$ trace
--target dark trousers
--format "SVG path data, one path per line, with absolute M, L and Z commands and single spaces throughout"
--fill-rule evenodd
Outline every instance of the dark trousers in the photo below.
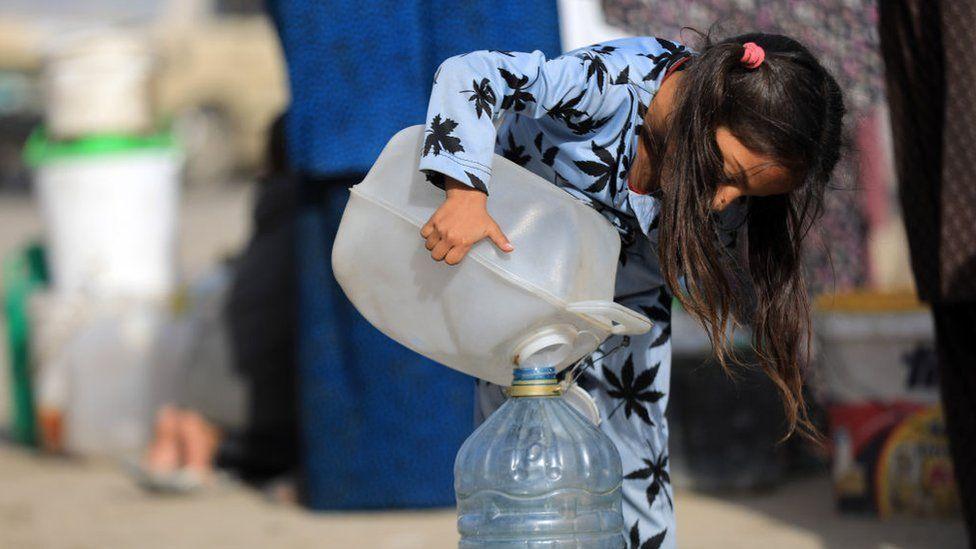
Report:
M 939 357 L 941 391 L 951 452 L 955 466 L 955 473 L 963 507 L 963 513 L 970 532 L 970 545 L 976 548 L 976 302 L 947 304 L 937 303 L 933 305 Z
M 971 154 L 972 140 L 966 137 L 976 103 L 971 101 L 971 50 L 976 30 L 969 22 L 976 18 L 976 0 L 886 0 L 879 3 L 881 49 L 885 64 L 899 192 L 911 251 L 913 271 L 921 297 L 933 304 L 940 369 L 942 400 L 945 413 L 947 431 L 971 546 L 976 549 L 976 301 L 973 290 L 976 257 L 972 257 L 973 219 L 974 160 Z

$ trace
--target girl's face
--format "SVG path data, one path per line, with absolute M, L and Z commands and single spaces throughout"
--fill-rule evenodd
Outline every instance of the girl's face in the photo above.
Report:
M 749 150 L 727 127 L 721 126 L 715 131 L 716 142 L 721 152 L 724 163 L 725 180 L 718 183 L 711 207 L 715 211 L 722 211 L 739 198 L 749 196 L 766 196 L 789 193 L 796 185 L 788 170 L 770 157 Z M 684 72 L 677 72 L 665 81 L 651 102 L 646 117 L 656 141 L 662 143 L 669 118 L 673 111 L 680 83 L 684 77 Z
M 754 152 L 749 149 L 725 127 L 719 127 L 716 131 L 716 141 L 723 157 L 726 180 L 718 184 L 711 206 L 714 211 L 722 211 L 737 199 L 747 196 L 766 196 L 789 193 L 795 186 L 788 170 L 775 162 L 772 158 Z

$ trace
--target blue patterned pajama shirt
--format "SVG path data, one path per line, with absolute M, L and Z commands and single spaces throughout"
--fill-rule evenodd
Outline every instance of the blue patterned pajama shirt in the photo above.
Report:
M 631 545 L 636 548 L 675 547 L 673 495 L 669 477 L 667 408 L 671 360 L 671 294 L 663 282 L 657 255 L 659 203 L 655 197 L 630 191 L 625 178 L 637 152 L 638 132 L 647 108 L 670 67 L 692 54 L 682 45 L 661 39 L 637 36 L 574 50 L 550 61 L 540 52 L 477 51 L 447 59 L 436 72 L 427 116 L 425 145 L 419 167 L 434 184 L 442 184 L 444 174 L 490 194 L 492 154 L 497 152 L 558 186 L 604 215 L 618 231 L 622 241 L 614 300 L 650 317 L 656 323 L 649 333 L 637 336 L 613 336 L 586 360 L 579 384 L 595 398 L 603 419 L 600 428 L 614 441 L 621 455 L 624 475 L 623 510 Z M 500 403 L 500 388 L 479 382 L 479 405 L 489 409 Z

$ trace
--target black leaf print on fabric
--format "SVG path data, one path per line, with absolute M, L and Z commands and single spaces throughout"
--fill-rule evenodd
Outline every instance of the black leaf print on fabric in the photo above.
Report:
M 583 135 L 595 131 L 605 125 L 612 117 L 612 115 L 602 118 L 596 118 L 576 108 L 586 94 L 585 90 L 574 97 L 567 100 L 564 98 L 551 107 L 547 109 L 547 115 L 554 119 L 562 121 L 575 135 Z
M 626 180 L 629 173 L 631 164 L 631 160 L 629 156 L 623 155 L 621 158 L 621 170 L 619 176 L 620 180 Z
M 642 372 L 635 378 L 634 373 L 633 355 L 631 353 L 627 358 L 621 371 L 621 378 L 617 377 L 615 373 L 604 364 L 602 368 L 604 376 L 611 388 L 607 392 L 608 396 L 623 401 L 608 415 L 608 419 L 622 406 L 624 406 L 625 417 L 629 419 L 634 413 L 650 426 L 655 426 L 644 403 L 654 403 L 661 399 L 665 394 L 650 388 L 656 378 L 660 367 L 660 363 Z
M 538 152 L 542 153 L 541 161 L 546 165 L 553 166 L 558 151 L 558 147 L 554 146 L 544 149 L 543 146 L 543 136 L 542 132 L 539 132 L 534 141 L 535 146 Z
M 653 536 L 647 540 L 641 545 L 640 549 L 659 549 L 663 543 L 667 533 L 666 529 Z
M 532 94 L 523 89 L 528 82 L 528 76 L 525 75 L 517 76 L 503 68 L 499 68 L 499 72 L 505 80 L 512 93 L 504 96 L 501 108 L 506 109 L 512 108 L 516 112 L 524 110 L 528 102 L 535 102 L 536 100 Z
M 651 459 L 642 459 L 646 467 L 634 471 L 624 476 L 625 480 L 650 480 L 646 492 L 646 496 L 649 506 L 653 507 L 654 502 L 659 494 L 664 494 L 671 509 L 673 509 L 673 502 L 670 495 L 668 494 L 667 487 L 670 483 L 670 477 L 667 470 L 668 458 L 663 448 L 658 456 Z M 651 447 L 649 440 L 647 445 Z
M 557 103 L 547 110 L 547 115 L 554 119 L 563 121 L 568 123 L 573 118 L 583 117 L 586 113 L 575 108 L 585 96 L 585 90 L 574 97 L 569 99 L 561 98 Z
M 590 50 L 598 54 L 602 55 L 611 53 L 617 49 L 616 47 L 604 45 L 600 45 L 599 47 L 594 47 Z
M 445 190 L 445 178 L 444 174 L 428 170 L 425 173 L 425 179 L 437 187 Z
M 639 536 L 639 521 L 635 521 L 629 533 L 629 539 L 630 545 L 629 549 L 659 549 L 661 546 L 666 536 L 667 529 L 662 530 L 662 531 L 641 543 Z
M 586 76 L 586 80 L 596 77 L 598 91 L 599 89 L 602 93 L 605 81 L 608 77 L 608 70 L 602 58 L 598 55 L 599 51 L 593 49 L 593 52 L 586 52 L 576 55 L 581 59 L 584 66 L 588 64 Z
M 566 122 L 567 127 L 572 130 L 575 135 L 584 135 L 596 131 L 606 124 L 612 117 L 612 115 L 602 118 L 588 117 L 577 123 L 569 121 Z
M 624 157 L 626 148 L 626 138 L 628 134 L 628 131 L 632 125 L 629 119 L 624 125 L 620 132 L 619 142 L 616 151 L 616 160 L 615 165 L 619 167 L 621 161 Z M 613 182 L 614 183 L 610 188 L 610 196 L 615 197 L 618 191 L 616 183 L 618 174 L 615 171 Z M 625 176 L 620 178 L 620 180 L 625 180 Z M 633 101 L 633 97 L 631 94 L 631 98 Z
M 675 62 L 689 55 L 685 47 L 665 39 L 657 38 L 658 43 L 666 50 L 658 55 L 646 54 L 641 54 L 655 63 L 653 69 L 642 79 L 646 81 L 657 79 L 665 68 L 670 66 Z
M 428 134 L 425 140 L 423 154 L 425 157 L 432 152 L 436 157 L 443 149 L 451 154 L 465 151 L 458 137 L 450 135 L 457 126 L 459 124 L 449 118 L 441 119 L 441 115 L 437 114 L 433 119 L 427 132 Z
M 629 66 L 625 66 L 614 80 L 613 84 L 617 85 L 626 84 L 629 82 Z
M 671 336 L 671 327 L 669 323 L 664 329 L 660 335 L 651 343 L 649 347 L 653 348 L 661 346 L 668 342 Z
M 516 57 L 514 56 L 512 51 L 506 50 L 496 50 L 492 49 L 487 51 L 491 52 L 496 53 L 510 57 Z
M 644 314 L 651 320 L 654 322 L 669 322 L 671 317 L 670 312 L 670 307 L 666 308 L 662 307 L 660 303 L 650 307 L 641 305 L 639 307 Z
M 592 141 L 591 146 L 592 151 L 600 161 L 593 161 L 589 160 L 581 161 L 574 161 L 574 164 L 585 173 L 596 178 L 593 184 L 585 189 L 586 192 L 600 192 L 606 187 L 610 180 L 615 175 L 617 168 L 616 161 L 611 153 L 605 148 Z
M 488 117 L 491 118 L 493 109 L 496 99 L 495 93 L 491 86 L 488 78 L 483 78 L 479 84 L 476 80 L 472 81 L 472 90 L 463 90 L 459 93 L 468 93 L 473 94 L 467 99 L 474 103 L 478 120 L 480 119 L 483 113 L 487 113 Z
M 473 187 L 487 194 L 487 187 L 485 183 L 479 178 L 473 174 L 469 172 L 465 171 L 465 173 L 468 177 Z
M 525 147 L 519 145 L 515 142 L 513 134 L 509 132 L 508 137 L 508 148 L 503 148 L 502 155 L 506 158 L 522 166 L 523 166 L 532 159 L 528 154 L 525 154 Z
M 655 38 L 661 46 L 665 48 L 669 53 L 674 54 L 681 53 L 686 51 L 686 49 L 683 45 L 679 45 L 669 40 L 662 38 Z
M 568 179 L 561 175 L 558 171 L 554 171 L 554 175 L 553 182 L 556 186 L 563 187 L 571 187 L 573 186 Z M 584 203 L 588 205 L 594 205 L 595 203 L 588 197 L 576 197 Z
M 558 147 L 554 146 L 547 149 L 543 154 L 541 161 L 544 164 L 551 167 L 553 166 L 558 152 Z
M 672 333 L 670 321 L 673 296 L 662 287 L 658 293 L 657 302 L 655 306 L 649 309 L 642 308 L 643 312 L 653 311 L 654 316 L 653 320 L 657 322 L 668 322 L 660 335 L 651 343 L 650 348 L 654 348 L 663 345 L 669 341 Z M 651 319 L 651 314 L 647 316 Z
M 640 546 L 639 531 L 638 522 L 635 521 L 631 528 L 629 532 L 629 539 L 630 545 L 629 549 L 640 549 L 639 544 Z

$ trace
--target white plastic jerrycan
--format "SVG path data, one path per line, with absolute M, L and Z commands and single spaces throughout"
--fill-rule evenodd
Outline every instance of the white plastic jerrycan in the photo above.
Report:
M 620 243 L 618 234 L 601 215 L 535 174 L 498 155 L 494 156 L 488 210 L 516 248 L 509 254 L 499 251 L 489 239 L 477 243 L 457 267 L 432 260 L 419 231 L 444 200 L 444 191 L 431 184 L 417 168 L 425 132 L 421 125 L 401 130 L 390 141 L 364 180 L 353 188 L 335 240 L 332 257 L 334 275 L 353 304 L 380 331 L 409 348 L 437 362 L 495 384 L 511 386 L 513 366 L 532 362 L 564 368 L 591 352 L 611 334 L 646 333 L 652 325 L 646 317 L 612 301 Z

